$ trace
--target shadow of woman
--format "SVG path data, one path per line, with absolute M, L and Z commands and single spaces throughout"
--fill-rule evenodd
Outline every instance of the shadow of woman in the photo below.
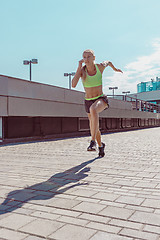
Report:
M 80 183 L 80 179 L 81 180 L 85 179 L 88 175 L 87 173 L 90 171 L 90 167 L 85 167 L 89 164 L 93 162 L 99 158 L 94 158 L 94 159 L 81 163 L 81 164 L 74 167 L 63 172 L 55 174 L 46 181 L 30 186 L 28 186 L 25 188 L 21 190 L 16 190 L 12 191 L 8 194 L 6 198 L 0 206 L 0 214 L 4 214 L 8 212 L 11 212 L 23 206 L 23 205 L 31 200 L 47 200 L 53 198 L 55 195 L 64 193 L 68 190 L 77 186 L 83 185 L 87 185 L 87 183 Z M 64 188 L 65 185 L 69 185 L 65 187 Z

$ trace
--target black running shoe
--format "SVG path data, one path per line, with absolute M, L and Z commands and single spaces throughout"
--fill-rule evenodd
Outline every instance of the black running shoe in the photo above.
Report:
M 105 153 L 104 152 L 105 144 L 103 143 L 101 144 L 104 146 L 100 147 L 99 148 L 99 157 L 104 157 Z
M 89 147 L 88 146 L 87 151 L 96 151 L 96 142 L 92 140 L 91 141 Z

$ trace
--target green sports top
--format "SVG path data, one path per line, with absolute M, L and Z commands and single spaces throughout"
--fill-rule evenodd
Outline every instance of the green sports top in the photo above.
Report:
M 85 80 L 82 79 L 83 86 L 86 88 L 100 86 L 102 85 L 102 74 L 99 69 L 97 65 L 98 64 L 95 64 L 96 70 L 96 74 L 92 76 L 88 75 L 87 70 L 86 68 L 86 76 Z

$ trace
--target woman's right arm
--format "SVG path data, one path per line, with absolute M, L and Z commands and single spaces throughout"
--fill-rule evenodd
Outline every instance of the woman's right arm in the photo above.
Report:
M 72 88 L 75 88 L 76 87 L 79 80 L 82 74 L 82 65 L 84 61 L 83 59 L 79 61 L 79 64 L 77 70 L 73 79 L 72 80 Z

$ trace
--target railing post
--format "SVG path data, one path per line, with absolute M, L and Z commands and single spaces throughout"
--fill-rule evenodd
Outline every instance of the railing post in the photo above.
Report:
M 136 98 L 136 110 L 138 110 L 138 103 L 137 105 L 138 100 Z
M 3 126 L 2 117 L 0 117 L 0 142 L 4 141 L 3 140 Z
M 141 108 L 143 112 L 144 110 L 144 108 L 143 101 L 141 101 Z

